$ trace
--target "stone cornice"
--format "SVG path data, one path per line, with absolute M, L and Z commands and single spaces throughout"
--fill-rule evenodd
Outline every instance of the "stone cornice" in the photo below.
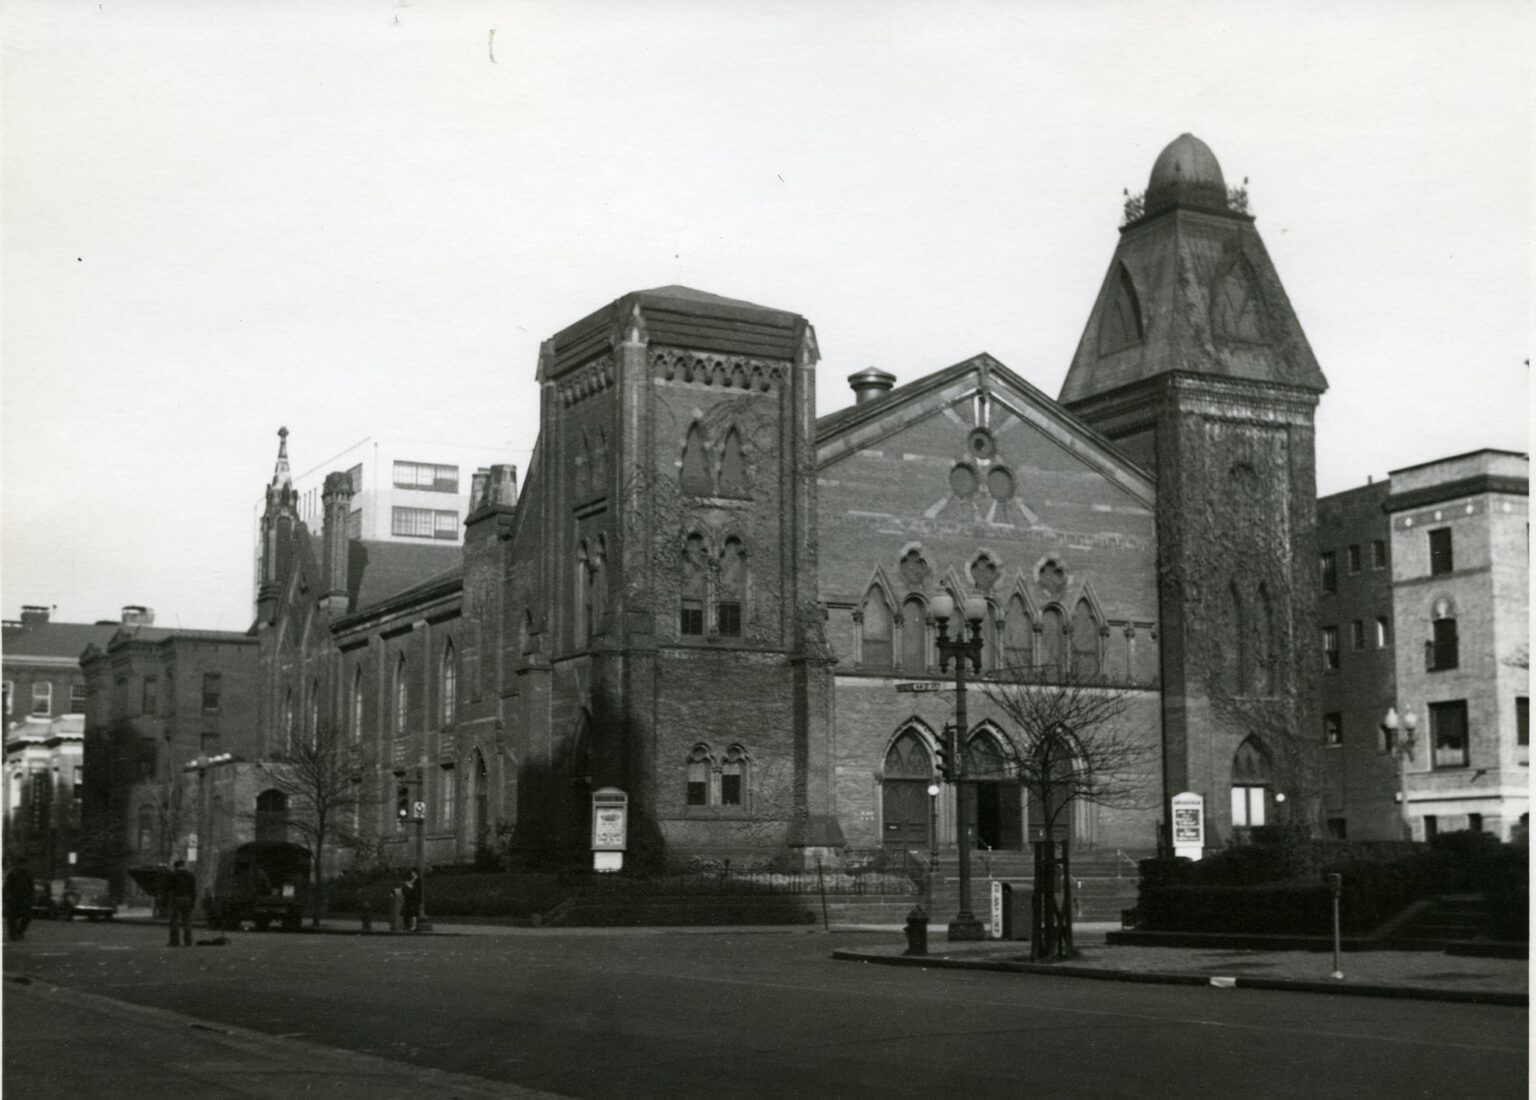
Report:
M 1528 496 L 1528 480 L 1513 476 L 1486 473 L 1389 495 L 1382 503 L 1383 511 L 1390 514 L 1406 511 L 1438 503 L 1444 503 L 1465 497 L 1493 493 L 1501 493 L 1509 495 Z

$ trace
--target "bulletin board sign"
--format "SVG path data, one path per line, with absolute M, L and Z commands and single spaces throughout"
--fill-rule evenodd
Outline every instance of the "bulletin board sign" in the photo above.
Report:
M 1173 797 L 1171 804 L 1173 845 L 1176 856 L 1197 860 L 1202 857 L 1205 839 L 1204 797 L 1192 792 L 1184 792 Z
M 628 795 L 618 788 L 604 787 L 592 792 L 592 837 L 591 846 L 593 851 L 624 851 L 627 847 L 627 829 Z

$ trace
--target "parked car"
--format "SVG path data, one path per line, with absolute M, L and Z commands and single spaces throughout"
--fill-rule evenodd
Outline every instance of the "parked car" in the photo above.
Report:
M 286 842 L 254 841 L 218 853 L 212 887 L 204 901 L 210 927 L 234 930 L 248 920 L 260 931 L 275 923 L 287 931 L 299 930 L 310 895 L 311 852 L 303 846 Z
M 37 897 L 34 903 L 34 912 L 51 919 L 71 920 L 78 914 L 93 920 L 114 918 L 119 907 L 107 880 L 93 877 L 73 876 L 38 884 Z

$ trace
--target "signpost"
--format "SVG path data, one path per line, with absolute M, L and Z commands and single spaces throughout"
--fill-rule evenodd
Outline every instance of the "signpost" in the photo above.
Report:
M 624 852 L 627 847 L 627 811 L 628 795 L 619 788 L 603 787 L 592 792 L 592 846 L 595 872 L 614 872 L 622 869 Z
M 1174 796 L 1171 802 L 1174 855 L 1198 861 L 1202 857 L 1205 837 L 1204 818 L 1204 801 L 1201 795 L 1191 792 L 1184 792 Z
M 908 682 L 898 682 L 895 686 L 895 690 L 900 693 L 927 693 L 953 690 L 953 685 L 937 681 L 910 681 Z

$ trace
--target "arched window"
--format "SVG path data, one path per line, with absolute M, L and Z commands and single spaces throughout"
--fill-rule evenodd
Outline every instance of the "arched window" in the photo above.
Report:
M 928 649 L 926 619 L 926 606 L 921 598 L 912 595 L 903 603 L 901 630 L 901 659 L 903 672 L 922 672 L 928 667 Z
M 1042 613 L 1040 623 L 1040 663 L 1042 676 L 1048 680 L 1060 679 L 1065 669 L 1065 619 L 1059 607 L 1050 606 Z
M 591 635 L 591 612 L 590 558 L 586 541 L 582 540 L 577 547 L 573 573 L 574 591 L 574 604 L 576 611 L 574 618 L 574 644 L 577 649 L 586 645 Z
M 1272 696 L 1275 692 L 1275 661 L 1276 645 L 1273 603 L 1266 582 L 1259 582 L 1255 607 L 1252 670 L 1254 693 L 1261 696 Z
M 1432 639 L 1426 646 L 1426 671 L 1436 671 L 1454 669 L 1459 666 L 1459 642 L 1455 606 L 1448 597 L 1439 597 L 1432 604 Z
M 1004 638 L 1004 664 L 1009 668 L 1020 671 L 1027 669 L 1032 665 L 1031 643 L 1032 625 L 1027 607 L 1022 597 L 1016 594 L 1009 599 L 1005 615 Z
M 607 581 L 606 564 L 606 541 L 604 535 L 599 535 L 593 548 L 589 574 L 590 631 L 593 634 L 601 633 L 604 628 L 606 610 Z
M 892 616 L 883 593 L 877 586 L 870 589 L 862 605 L 861 649 L 861 663 L 864 668 L 875 670 L 889 670 L 892 666 Z
M 1234 827 L 1250 827 L 1266 825 L 1271 771 L 1270 758 L 1262 744 L 1251 735 L 1241 743 L 1232 759 L 1231 800 L 1232 823 Z
M 708 745 L 702 743 L 695 746 L 689 755 L 686 772 L 686 804 L 690 806 L 701 806 L 708 805 L 710 800 L 710 779 L 713 763 Z
M 1099 676 L 1101 663 L 1100 658 L 1101 640 L 1098 622 L 1087 599 L 1080 599 L 1074 610 L 1071 635 L 1073 673 L 1078 680 L 1093 680 Z
M 933 774 L 932 756 L 920 733 L 916 729 L 908 728 L 899 735 L 889 748 L 884 761 L 884 775 L 886 779 L 919 779 L 928 780 Z
M 457 699 L 458 665 L 454 644 L 451 639 L 445 642 L 441 663 L 440 679 L 441 701 L 441 716 L 443 725 L 450 726 L 456 721 Z
M 583 433 L 578 447 L 575 451 L 573 463 L 574 467 L 574 483 L 578 500 L 583 500 L 590 495 L 590 466 L 591 462 L 590 447 L 587 435 Z
M 364 716 L 364 680 L 362 668 L 358 667 L 354 672 L 351 701 L 351 714 L 350 733 L 354 743 L 362 738 Z
M 269 789 L 258 794 L 255 803 L 255 839 L 261 841 L 283 841 L 287 839 L 288 808 L 288 796 L 281 791 L 276 789 Z
M 608 461 L 606 433 L 600 428 L 595 437 L 592 454 L 591 477 L 593 494 L 602 494 L 607 491 Z
M 720 770 L 720 804 L 724 806 L 742 806 L 746 804 L 746 797 L 748 766 L 748 757 L 742 746 L 734 743 L 726 751 Z
M 983 729 L 977 731 L 969 740 L 966 748 L 965 775 L 967 779 L 1001 779 L 1006 777 L 1005 761 L 1004 755 L 995 735 L 989 730 Z
M 453 763 L 441 764 L 439 780 L 439 804 L 441 808 L 439 827 L 445 831 L 454 829 L 456 821 L 456 801 L 457 789 L 456 770 Z
M 472 824 L 472 833 L 477 850 L 483 850 L 489 841 L 489 794 L 487 778 L 487 770 L 483 755 L 477 748 L 474 753 L 474 763 L 470 773 L 472 788 L 470 800 L 474 817 Z
M 727 433 L 724 441 L 720 467 L 719 486 L 719 495 L 725 497 L 746 497 L 748 493 L 745 458 L 740 436 L 734 425 Z
M 743 609 L 745 601 L 747 576 L 747 552 L 741 539 L 733 536 L 725 540 L 721 555 L 716 594 L 716 630 L 721 637 L 741 637 L 743 630 Z
M 155 815 L 153 807 L 149 805 L 142 805 L 138 811 L 136 847 L 139 852 L 150 853 L 154 846 L 155 824 Z
M 309 739 L 311 744 L 317 744 L 320 736 L 321 690 L 318 679 L 312 679 L 310 686 L 307 719 L 305 734 Z
M 707 551 L 704 537 L 696 532 L 688 535 L 684 543 L 682 561 L 681 596 L 679 631 L 682 636 L 703 636 L 705 632 L 704 616 L 707 567 Z
M 680 478 L 680 487 L 685 494 L 705 496 L 714 495 L 708 467 L 707 444 L 698 423 L 690 425 L 685 441 Z
M 1098 337 L 1098 351 L 1100 356 L 1107 355 L 1140 342 L 1142 338 L 1142 321 L 1138 297 L 1127 271 L 1122 265 L 1117 271 L 1115 282 L 1108 305 L 1100 321 Z
M 1229 584 L 1227 592 L 1228 609 L 1227 616 L 1230 633 L 1229 642 L 1223 649 L 1223 686 L 1230 695 L 1244 695 L 1247 681 L 1247 627 L 1242 596 L 1237 582 L 1234 578 Z
M 292 689 L 288 687 L 285 691 L 282 715 L 282 752 L 290 752 L 294 746 L 295 705 Z
M 394 732 L 397 737 L 405 735 L 408 717 L 408 692 L 406 659 L 402 654 L 396 662 L 394 685 Z

